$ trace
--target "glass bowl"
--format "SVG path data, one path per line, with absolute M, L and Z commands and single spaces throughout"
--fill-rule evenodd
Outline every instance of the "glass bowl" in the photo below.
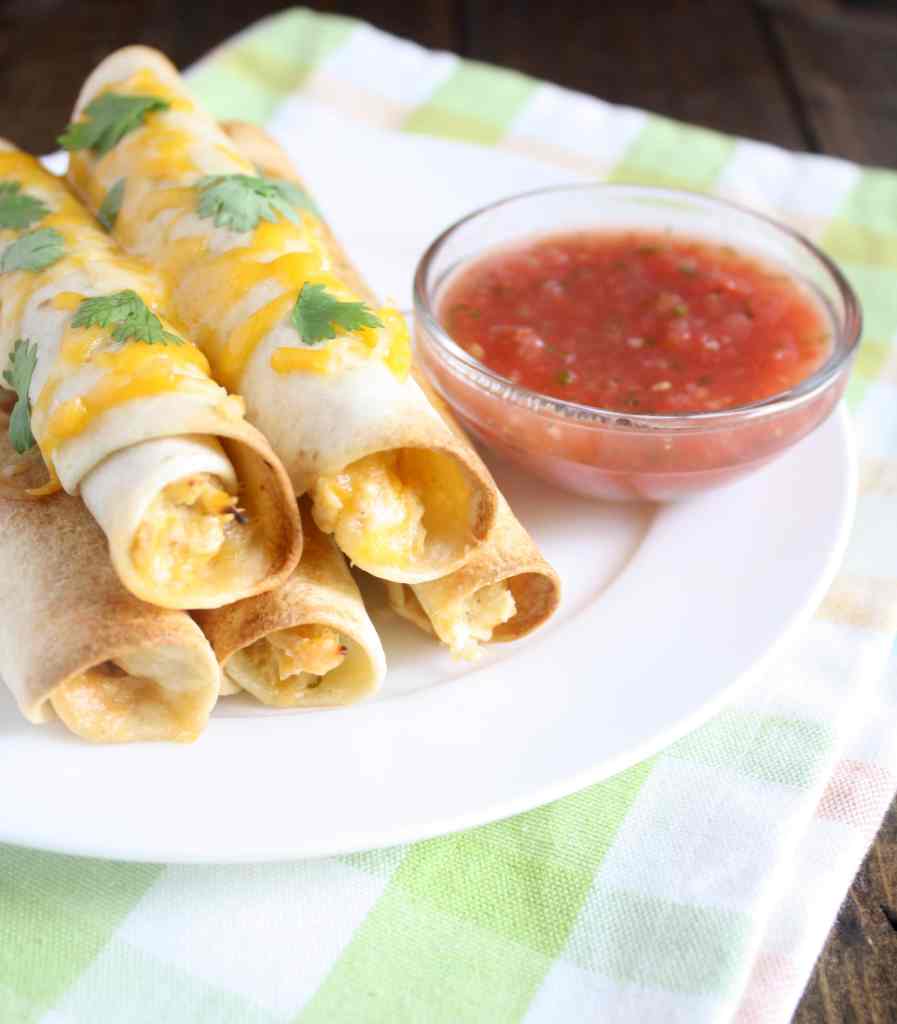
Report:
M 465 427 L 481 442 L 536 475 L 577 494 L 603 499 L 668 501 L 724 484 L 753 472 L 824 422 L 842 396 L 861 331 L 861 311 L 856 295 L 837 266 L 805 237 L 773 220 L 734 203 L 684 191 L 640 186 L 588 184 L 553 187 L 513 196 L 472 213 L 447 229 L 428 247 L 417 267 L 414 283 L 416 347 L 418 362 Z M 590 229 L 666 231 L 733 247 L 782 269 L 816 297 L 830 320 L 833 341 L 829 357 L 816 371 L 789 390 L 757 402 L 716 412 L 636 415 L 591 407 L 529 391 L 485 366 L 452 340 L 437 317 L 440 300 L 455 275 L 488 251 L 543 236 Z

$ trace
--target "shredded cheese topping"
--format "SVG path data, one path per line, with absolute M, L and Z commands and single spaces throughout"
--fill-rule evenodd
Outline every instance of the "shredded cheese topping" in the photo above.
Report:
M 215 476 L 201 472 L 170 484 L 152 501 L 136 532 L 132 545 L 132 559 L 143 577 L 169 589 L 186 589 L 207 575 L 229 540 L 243 528 L 235 515 L 237 500 Z
M 0 181 L 18 182 L 27 193 L 43 201 L 50 211 L 39 223 L 40 228 L 54 228 L 64 237 L 64 256 L 44 270 L 0 274 L 0 350 L 8 354 L 28 318 L 46 317 L 51 309 L 64 316 L 59 343 L 51 337 L 31 339 L 38 344 L 38 363 L 32 393 L 32 430 L 51 472 L 57 446 L 83 432 L 106 411 L 131 400 L 172 391 L 189 391 L 216 403 L 226 399 L 226 392 L 210 378 L 209 361 L 189 341 L 176 345 L 115 342 L 108 327 L 73 328 L 70 323 L 84 298 L 130 289 L 136 292 L 170 332 L 181 337 L 183 333 L 158 313 L 167 300 L 164 283 L 145 266 L 125 256 L 70 194 L 62 182 L 45 170 L 32 156 L 19 152 L 1 152 L 0 157 Z M 61 384 L 77 373 L 85 374 L 84 390 L 71 399 L 56 401 Z M 12 230 L 0 231 L 0 247 L 9 244 L 18 234 Z M 76 280 L 84 289 L 73 293 L 68 282 Z
M 156 96 L 172 104 L 169 110 L 155 113 L 100 158 L 83 149 L 71 154 L 71 178 L 95 211 L 111 186 L 124 177 L 128 183 L 113 230 L 126 249 L 153 260 L 161 268 L 170 284 L 177 312 L 194 333 L 211 361 L 216 377 L 230 389 L 237 389 L 251 355 L 271 331 L 287 320 L 304 284 L 322 284 L 340 301 L 358 300 L 341 278 L 327 246 L 325 226 L 309 209 L 296 210 L 297 224 L 282 216 L 275 222 L 261 220 L 252 231 L 239 233 L 216 227 L 213 220 L 197 216 L 197 182 L 207 174 L 256 174 L 255 169 L 221 133 L 215 132 L 212 146 L 207 119 L 186 91 L 145 69 L 107 88 L 117 93 Z M 289 343 L 274 350 L 271 364 L 277 373 L 331 373 L 369 358 L 381 359 L 400 380 L 408 374 L 412 356 L 406 322 L 394 308 L 387 307 L 374 311 L 384 326 L 343 333 L 318 348 Z M 261 305 L 253 299 L 256 293 L 265 293 Z

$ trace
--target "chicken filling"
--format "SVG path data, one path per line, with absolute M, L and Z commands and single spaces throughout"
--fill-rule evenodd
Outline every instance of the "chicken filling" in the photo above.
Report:
M 362 565 L 395 565 L 404 567 L 419 559 L 424 551 L 426 532 L 423 522 L 424 504 L 416 490 L 403 480 L 399 452 L 384 452 L 365 457 L 334 476 L 319 478 L 312 491 L 313 515 L 318 526 L 323 532 L 333 534 L 338 545 L 355 561 Z
M 237 507 L 237 499 L 214 474 L 198 473 L 167 485 L 151 503 L 136 533 L 132 546 L 132 557 L 135 565 L 144 577 L 168 588 L 187 587 L 206 576 L 228 541 L 245 525 L 245 518 Z
M 266 704 L 281 706 L 294 706 L 301 703 L 308 691 L 316 689 L 326 675 L 339 667 L 347 657 L 348 649 L 337 630 L 320 624 L 308 624 L 271 632 L 231 658 L 224 670 L 232 680 Z
M 450 621 L 443 623 L 434 622 L 434 627 L 455 656 L 469 660 L 476 660 L 482 653 L 480 645 L 491 641 L 496 628 L 512 619 L 518 610 L 512 593 L 506 582 L 503 581 L 482 587 L 463 602 L 461 613 L 452 617 Z
M 312 489 L 312 512 L 319 529 L 333 535 L 339 547 L 357 564 L 374 572 L 437 567 L 462 555 L 472 541 L 477 510 L 469 476 L 457 459 L 447 453 L 425 449 L 408 448 L 375 453 L 352 463 L 337 475 L 319 477 Z
M 347 652 L 338 632 L 327 626 L 312 624 L 273 631 L 264 640 L 271 648 L 278 675 L 282 681 L 299 674 L 311 675 L 319 678 L 338 667 L 343 661 Z

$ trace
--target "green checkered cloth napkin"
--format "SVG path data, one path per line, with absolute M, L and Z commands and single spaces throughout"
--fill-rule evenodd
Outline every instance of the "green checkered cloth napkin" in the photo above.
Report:
M 897 625 L 897 281 L 897 176 L 829 159 L 795 154 L 619 108 L 520 75 L 420 49 L 352 20 L 295 10 L 259 24 L 212 54 L 193 72 L 193 86 L 216 115 L 282 122 L 298 98 L 387 131 L 424 133 L 508 149 L 603 179 L 682 185 L 740 199 L 794 223 L 840 261 L 864 301 L 867 329 L 848 397 L 861 438 L 861 492 L 857 523 L 843 569 L 815 618 L 741 698 L 714 720 L 647 762 L 562 801 L 488 827 L 385 851 L 307 863 L 249 867 L 132 866 L 0 848 L 0 1021 L 75 1024 L 342 1022 L 504 1022 L 785 1021 L 792 1011 L 847 886 L 897 786 L 897 669 L 889 659 Z

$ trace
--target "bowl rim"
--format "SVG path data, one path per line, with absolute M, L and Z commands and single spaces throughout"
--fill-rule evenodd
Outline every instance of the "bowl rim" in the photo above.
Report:
M 586 425 L 591 422 L 628 428 L 657 430 L 708 429 L 731 426 L 732 422 L 778 414 L 810 401 L 833 383 L 855 354 L 862 336 L 863 318 L 861 305 L 856 293 L 837 263 L 801 232 L 740 202 L 689 189 L 609 182 L 578 182 L 541 187 L 516 193 L 477 208 L 450 224 L 431 242 L 420 257 L 413 278 L 414 313 L 416 326 L 424 328 L 443 362 L 454 364 L 469 380 L 497 396 L 537 412 Z M 502 207 L 556 193 L 587 191 L 613 192 L 658 198 L 683 198 L 733 210 L 790 239 L 817 261 L 834 283 L 844 308 L 843 324 L 836 324 L 836 342 L 829 358 L 819 368 L 791 388 L 755 402 L 715 411 L 668 413 L 635 413 L 598 407 L 551 396 L 520 385 L 483 364 L 455 342 L 440 323 L 428 293 L 427 279 L 432 264 L 448 240 L 460 229 L 484 215 Z

